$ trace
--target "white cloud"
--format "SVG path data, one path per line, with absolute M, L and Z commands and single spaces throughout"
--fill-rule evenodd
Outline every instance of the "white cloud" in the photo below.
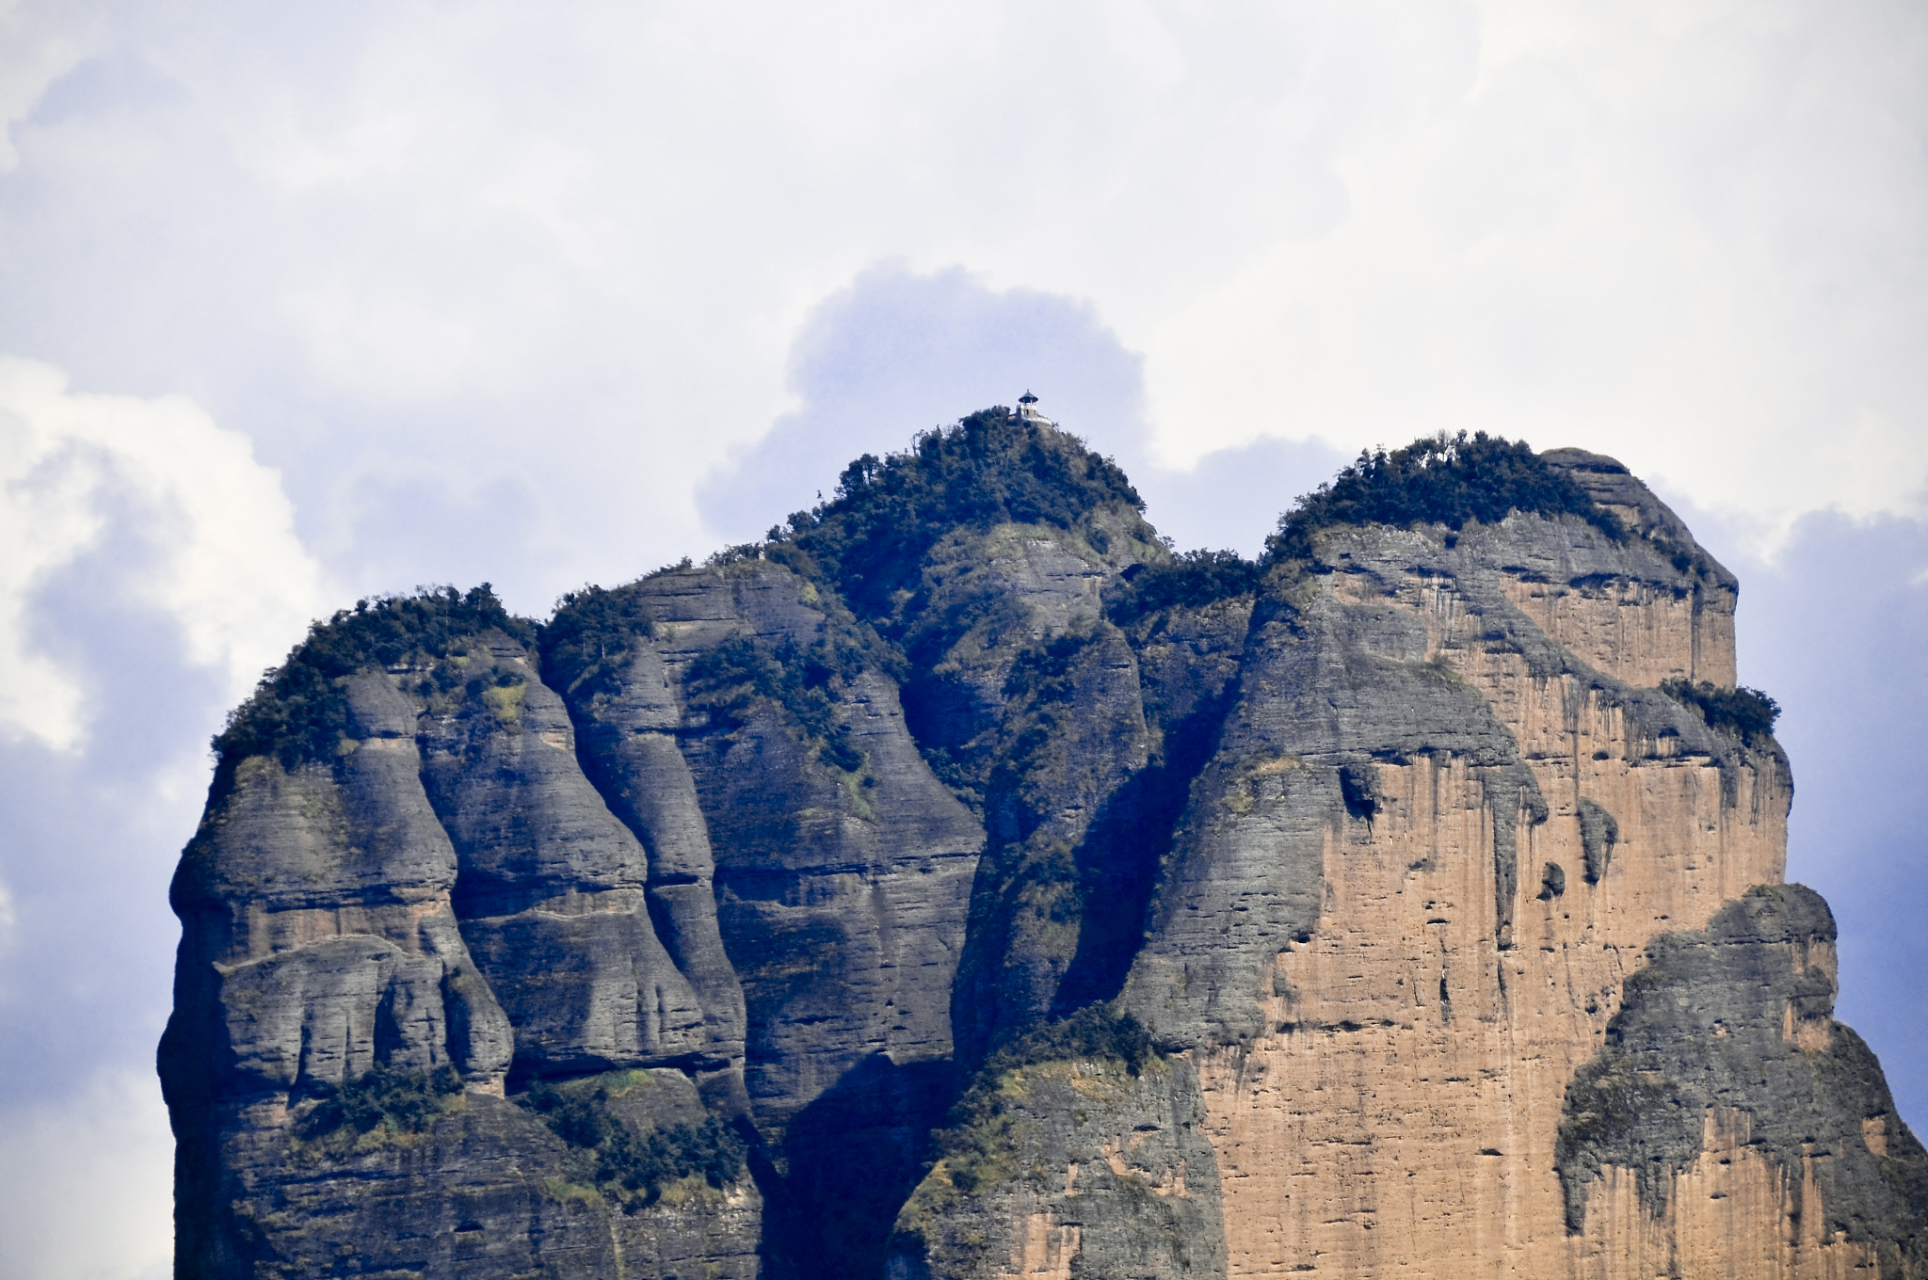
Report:
M 0 0 L 0 174 L 16 166 L 19 158 L 9 135 L 14 123 L 26 116 L 48 86 L 79 63 L 98 36 L 98 24 L 70 12 L 56 16 L 22 0 Z
M 1595 6 L 1482 4 L 1480 60 L 1465 86 L 1396 128 L 1338 149 L 1352 213 L 1317 239 L 1278 238 L 1163 317 L 1146 350 L 1154 417 L 1165 427 L 1182 400 L 1227 433 L 1316 433 L 1342 443 L 1395 442 L 1434 427 L 1485 428 L 1608 451 L 1710 504 L 1788 521 L 1798 512 L 1835 506 L 1856 514 L 1912 510 L 1928 473 L 1928 365 L 1916 355 L 1928 333 L 1920 298 L 1928 279 L 1928 169 L 1922 149 L 1928 94 L 1918 70 L 1928 44 L 1923 12 L 1883 4 Z M 1174 452 L 1198 446 L 1169 435 Z
M 232 697 L 240 697 L 267 666 L 280 659 L 323 603 L 319 568 L 294 535 L 293 512 L 274 472 L 257 463 L 247 436 L 221 428 L 191 400 L 178 395 L 155 398 L 71 393 L 63 372 L 43 362 L 0 356 L 0 540 L 9 550 L 0 560 L 0 733 L 38 739 L 59 751 L 79 748 L 86 730 L 85 675 L 60 661 L 58 647 L 34 632 L 34 593 L 46 580 L 115 533 L 138 539 L 150 559 L 134 578 L 129 601 L 156 610 L 178 626 L 188 663 L 223 671 Z
M 161 1280 L 171 1274 L 171 1199 L 168 1192 L 174 1146 L 157 1082 L 149 1072 L 105 1070 L 61 1102 L 0 1111 L 0 1237 L 0 1280 Z
M 1157 455 L 1170 465 L 1265 435 L 1357 446 L 1458 425 L 1610 450 L 1704 502 L 1785 525 L 1802 510 L 1910 511 L 1928 476 L 1928 316 L 1927 11 L 1908 0 L 1583 4 L 1574 0 L 1010 3 L 713 6 L 676 1 L 645 7 L 590 3 L 539 12 L 485 4 L 376 6 L 329 18 L 222 6 L 36 12 L 36 43 L 100 49 L 13 129 L 23 161 L 0 187 L 14 248 L 0 341 L 130 385 L 170 386 L 184 369 L 242 416 L 336 549 L 400 574 L 394 517 L 349 500 L 373 478 L 432 475 L 464 495 L 511 474 L 580 524 L 542 547 L 550 593 L 605 564 L 593 548 L 649 542 L 638 565 L 701 543 L 690 482 L 789 409 L 783 359 L 812 308 L 879 260 L 972 270 L 993 287 L 1049 290 L 1088 302 L 1143 363 Z M 418 539 L 419 577 L 448 572 Z M 505 554 L 538 554 L 506 531 Z
M 0 11 L 0 107 L 18 163 L 0 173 L 0 347 L 52 359 L 90 387 L 193 390 L 282 474 L 330 568 L 362 590 L 489 576 L 530 611 L 583 579 L 623 576 L 711 542 L 691 493 L 699 479 L 793 408 L 784 362 L 816 307 L 884 260 L 925 272 L 960 266 L 994 289 L 1047 291 L 1083 303 L 1141 362 L 1154 456 L 1172 467 L 1265 436 L 1355 448 L 1457 426 L 1597 448 L 1777 541 L 1803 511 L 1920 512 L 1928 469 L 1928 10 L 1913 0 L 1583 3 L 1578 0 L 1079 0 L 1049 7 L 990 0 L 788 6 L 399 4 L 324 11 L 228 4 L 99 6 L 14 0 Z M 0 641 L 16 661 L 6 715 L 71 744 L 84 717 L 75 690 L 22 638 L 16 600 L 46 558 L 99 536 L 78 490 L 4 573 Z M 93 483 L 82 460 L 43 483 Z M 1080 426 L 1108 450 L 1106 422 Z

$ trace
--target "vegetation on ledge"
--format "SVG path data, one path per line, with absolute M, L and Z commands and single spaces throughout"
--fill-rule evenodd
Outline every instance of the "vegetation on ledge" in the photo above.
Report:
M 790 516 L 787 527 L 772 528 L 766 555 L 835 588 L 866 618 L 889 615 L 894 593 L 914 585 L 920 559 L 941 538 L 960 527 L 988 528 L 1001 523 L 1047 524 L 1068 530 L 1097 509 L 1117 503 L 1141 513 L 1144 504 L 1120 468 L 1069 434 L 1036 423 L 1014 419 L 1007 408 L 998 405 L 967 416 L 953 426 L 918 434 L 909 450 L 882 458 L 866 453 L 844 469 L 833 500 Z
M 1684 678 L 1665 680 L 1660 687 L 1662 692 L 1682 703 L 1696 709 L 1711 728 L 1738 734 L 1751 746 L 1758 738 L 1771 735 L 1781 710 L 1776 700 L 1760 690 L 1746 687 L 1727 689 L 1705 681 L 1695 683 Z
M 640 1196 L 644 1204 L 654 1203 L 672 1183 L 700 1175 L 709 1186 L 719 1189 L 743 1176 L 748 1146 L 726 1122 L 712 1115 L 698 1123 L 660 1126 L 639 1133 L 610 1112 L 608 1105 L 611 1095 L 607 1084 L 559 1088 L 538 1082 L 518 1101 L 580 1155 L 573 1173 L 614 1200 Z
M 1312 559 L 1312 538 L 1319 530 L 1338 525 L 1384 524 L 1402 527 L 1414 524 L 1441 524 L 1458 531 L 1469 521 L 1497 523 L 1515 510 L 1550 516 L 1578 515 L 1618 541 L 1628 533 L 1616 516 L 1601 507 L 1567 474 L 1545 463 L 1524 441 L 1512 442 L 1480 432 L 1469 438 L 1463 431 L 1453 438 L 1441 433 L 1392 452 L 1364 451 L 1332 481 L 1305 496 L 1280 519 L 1278 530 L 1267 541 L 1266 562 Z
M 1011 1176 L 1012 1125 L 1004 1083 L 1011 1072 L 1044 1063 L 1084 1059 L 1118 1061 L 1133 1078 L 1158 1058 L 1147 1031 L 1132 1014 L 1116 1014 L 1106 1005 L 1092 1005 L 1056 1022 L 1041 1025 L 1003 1047 L 986 1061 L 950 1113 L 948 1127 L 933 1134 L 935 1157 L 943 1161 L 952 1185 L 967 1195 Z
M 431 1070 L 402 1070 L 379 1066 L 357 1080 L 323 1092 L 319 1103 L 296 1126 L 302 1140 L 338 1156 L 370 1145 L 371 1134 L 376 1143 L 398 1136 L 424 1133 L 460 1096 L 464 1085 L 455 1070 L 447 1065 Z
M 818 748 L 822 760 L 849 774 L 861 771 L 865 761 L 847 726 L 836 720 L 837 695 L 863 670 L 864 654 L 856 644 L 847 642 L 832 628 L 827 636 L 805 649 L 788 640 L 775 646 L 761 637 L 738 635 L 725 640 L 692 661 L 685 683 L 691 709 L 708 712 L 712 724 L 728 731 L 744 724 L 753 705 L 760 700 L 779 705 Z
M 1177 554 L 1170 563 L 1138 565 L 1127 571 L 1127 580 L 1107 593 L 1106 608 L 1108 619 L 1121 627 L 1169 608 L 1199 608 L 1221 601 L 1255 593 L 1263 575 L 1262 567 L 1230 550 L 1199 550 Z
M 494 628 L 527 643 L 536 637 L 533 625 L 508 613 L 487 583 L 463 593 L 452 587 L 424 588 L 411 595 L 364 599 L 311 626 L 309 634 L 282 666 L 267 673 L 247 702 L 234 710 L 212 744 L 217 760 L 217 779 L 231 777 L 234 767 L 250 756 L 272 756 L 287 770 L 306 762 L 332 759 L 348 725 L 347 703 L 339 680 L 368 668 L 433 663 L 457 654 L 464 639 Z
M 1049 1061 L 1077 1059 L 1109 1059 L 1121 1062 L 1131 1076 L 1137 1077 L 1157 1056 L 1147 1029 L 1130 1013 L 1116 1013 L 1108 1005 L 1091 1005 L 1062 1019 L 1039 1026 L 997 1051 L 986 1063 L 982 1074 L 989 1076 L 1023 1066 Z

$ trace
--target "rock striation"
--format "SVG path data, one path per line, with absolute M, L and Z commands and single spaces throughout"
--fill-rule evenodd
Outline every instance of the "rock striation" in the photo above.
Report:
M 981 1277 L 1523 1274 L 1578 1277 L 1928 1275 L 1928 1155 L 1900 1119 L 1867 1046 L 1833 1019 L 1833 919 L 1812 892 L 1782 883 L 1792 781 L 1767 698 L 1735 686 L 1735 580 L 1624 466 L 1593 453 L 1443 437 L 1362 459 L 1287 514 L 1262 560 L 1169 548 L 1121 472 L 1025 406 L 985 411 L 845 470 L 835 497 L 749 545 L 567 598 L 543 624 L 509 616 L 486 587 L 363 602 L 318 625 L 217 737 L 217 775 L 171 891 L 183 932 L 160 1070 L 175 1131 L 179 1276 Z

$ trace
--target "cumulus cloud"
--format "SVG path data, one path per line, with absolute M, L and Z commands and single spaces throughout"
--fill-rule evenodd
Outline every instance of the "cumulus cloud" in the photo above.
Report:
M 59 750 L 74 751 L 83 741 L 87 720 L 84 674 L 61 660 L 60 646 L 34 631 L 35 596 L 50 577 L 108 539 L 117 521 L 135 527 L 151 553 L 122 588 L 127 597 L 167 617 L 180 630 L 188 663 L 221 670 L 231 697 L 244 692 L 270 663 L 279 659 L 323 601 L 319 566 L 294 536 L 292 510 L 275 473 L 257 463 L 247 436 L 221 428 L 195 403 L 180 395 L 155 398 L 72 393 L 61 370 L 42 362 L 0 355 L 0 537 L 9 551 L 0 561 L 0 733 L 33 737 Z
M 760 536 L 770 524 L 814 503 L 853 457 L 904 449 L 913 433 L 952 422 L 962 414 L 997 404 L 1013 405 L 1032 386 L 1049 396 L 1048 410 L 1060 423 L 1106 451 L 1129 457 L 1142 454 L 1145 435 L 1141 363 L 1100 320 L 1087 302 L 1028 289 L 996 290 L 958 267 L 921 274 L 898 262 L 875 265 L 813 310 L 792 343 L 787 362 L 788 388 L 799 403 L 752 447 L 740 447 L 698 487 L 699 508 L 709 524 L 733 542 Z
M 1575 5 L 1482 5 L 1476 54 L 1434 103 L 1343 148 L 1351 212 L 1318 238 L 1274 238 L 1242 266 L 1168 312 L 1149 344 L 1153 417 L 1184 396 L 1250 431 L 1266 421 L 1336 439 L 1393 441 L 1428 428 L 1497 428 L 1544 445 L 1575 443 L 1613 453 L 1707 505 L 1768 517 L 1774 534 L 1802 511 L 1836 507 L 1856 515 L 1913 510 L 1928 471 L 1928 365 L 1907 353 L 1922 333 L 1928 170 L 1921 153 L 1928 87 L 1917 73 L 1928 48 L 1921 12 L 1883 6 Z
M 770 524 L 817 501 L 848 461 L 865 452 L 884 453 L 906 447 L 911 432 L 945 424 L 967 409 L 1014 403 L 1024 389 L 1044 393 L 1040 407 L 1064 427 L 1122 463 L 1144 500 L 1152 522 L 1182 547 L 1232 548 L 1256 556 L 1280 513 L 1348 460 L 1320 443 L 1262 440 L 1213 451 L 1183 467 L 1167 465 L 1156 453 L 1144 413 L 1143 358 L 1128 349 L 1087 302 L 1030 289 L 997 289 L 959 268 L 919 273 L 898 262 L 871 268 L 812 312 L 790 348 L 787 385 L 799 403 L 753 446 L 740 447 L 698 487 L 699 508 L 712 527 L 732 542 L 759 537 Z
M 0 1275 L 90 1280 L 166 1274 L 170 1140 L 150 1062 L 167 1004 L 167 961 L 176 933 L 165 893 L 174 856 L 192 829 L 208 770 L 206 740 L 222 714 L 293 643 L 328 598 L 320 567 L 294 534 L 292 507 L 275 472 L 256 461 L 251 442 L 181 394 L 147 397 L 74 391 L 62 370 L 40 361 L 0 356 L 0 717 L 0 1015 Z
M 1482 3 L 983 3 L 783 5 L 364 6 L 323 14 L 232 5 L 77 7 L 18 2 L 39 47 L 69 48 L 9 132 L 21 161 L 0 179 L 11 251 L 0 258 L 0 346 L 46 357 L 95 384 L 165 391 L 187 384 L 285 474 L 313 545 L 360 590 L 490 574 L 522 608 L 541 609 L 560 588 L 703 549 L 711 536 L 689 486 L 797 410 L 788 352 L 816 313 L 881 261 L 1076 301 L 1142 363 L 1143 431 L 1167 468 L 1266 438 L 1338 450 L 1458 426 L 1607 449 L 1712 507 L 1756 514 L 1770 540 L 1806 510 L 1908 513 L 1928 476 L 1928 365 L 1928 168 L 1922 158 L 1928 14 L 1908 0 Z M 905 414 L 892 439 L 975 406 L 961 402 Z
M 90 1075 L 74 1104 L 0 1109 L 0 1230 L 8 1248 L 0 1251 L 0 1280 L 161 1280 L 171 1274 L 172 1225 L 169 1200 L 153 1192 L 171 1176 L 173 1143 L 158 1085 L 147 1072 L 113 1069 Z

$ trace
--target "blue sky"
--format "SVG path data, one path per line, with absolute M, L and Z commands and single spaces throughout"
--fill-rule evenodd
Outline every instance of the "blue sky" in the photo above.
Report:
M 177 936 L 164 889 L 206 787 L 208 734 L 313 617 L 368 592 L 491 579 L 520 611 L 757 533 L 830 486 L 844 461 L 1023 390 L 1130 470 L 1159 526 L 1182 544 L 1255 548 L 1282 508 L 1363 447 L 1461 427 L 1615 454 L 1651 482 L 1742 579 L 1741 678 L 1778 696 L 1797 783 L 1789 873 L 1826 893 L 1842 925 L 1843 1016 L 1875 1044 L 1911 1122 L 1928 1125 L 1927 862 L 1912 745 L 1928 701 L 1928 151 L 1928 11 L 1914 3 L 1234 3 L 622 4 L 350 3 L 326 8 L 0 0 L 0 932 L 0 1275 L 125 1280 L 166 1274 L 169 1145 L 151 1068 Z

